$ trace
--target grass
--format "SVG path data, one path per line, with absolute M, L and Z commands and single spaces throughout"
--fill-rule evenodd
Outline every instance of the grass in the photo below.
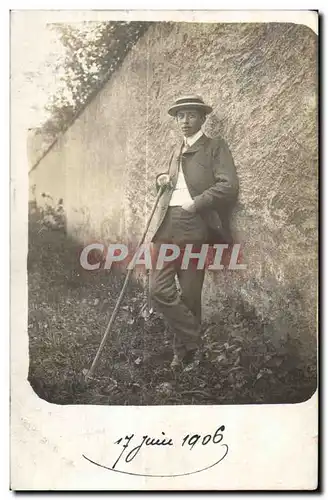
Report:
M 84 381 L 83 370 L 90 367 L 121 289 L 124 275 L 110 271 L 83 271 L 79 264 L 79 246 L 67 236 L 58 218 L 49 215 L 34 208 L 30 213 L 28 270 L 29 290 L 29 317 L 28 321 L 30 362 L 29 371 L 29 382 L 39 397 L 53 403 L 62 404 L 147 405 L 289 403 L 301 402 L 309 398 L 316 389 L 316 361 L 314 355 L 305 361 L 300 358 L 296 344 L 289 342 L 277 350 L 262 334 L 263 326 L 255 317 L 251 318 L 240 311 L 227 311 L 227 318 L 222 317 L 219 323 L 203 324 L 203 361 L 196 369 L 175 374 L 169 367 L 171 359 L 171 340 L 161 316 L 145 314 L 146 293 L 136 280 L 132 282 L 116 321 L 112 337 L 108 341 L 101 356 L 94 380 Z

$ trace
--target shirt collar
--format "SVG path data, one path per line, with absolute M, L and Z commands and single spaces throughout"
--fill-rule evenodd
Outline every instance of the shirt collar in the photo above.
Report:
M 190 147 L 203 135 L 203 131 L 200 129 L 197 133 L 193 135 L 188 137 L 184 137 L 184 142 L 185 146 L 189 146 Z

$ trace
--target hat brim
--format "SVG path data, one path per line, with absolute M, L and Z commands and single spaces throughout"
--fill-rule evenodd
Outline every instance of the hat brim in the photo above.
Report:
M 189 103 L 187 102 L 185 103 L 179 104 L 173 105 L 173 106 L 169 108 L 168 112 L 171 116 L 175 116 L 178 111 L 188 108 L 198 109 L 201 110 L 207 114 L 211 113 L 214 109 L 212 107 L 204 104 L 192 102 Z

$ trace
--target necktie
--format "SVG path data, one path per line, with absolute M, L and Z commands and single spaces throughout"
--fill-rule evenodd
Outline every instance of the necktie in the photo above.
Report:
M 189 146 L 186 140 L 185 139 L 182 149 L 182 153 L 183 153 L 187 150 Z

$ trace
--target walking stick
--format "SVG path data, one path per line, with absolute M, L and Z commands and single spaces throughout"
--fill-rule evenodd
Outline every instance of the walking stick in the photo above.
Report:
M 90 368 L 85 375 L 85 380 L 92 378 L 99 360 L 101 353 L 104 347 L 108 336 L 113 325 L 124 297 L 125 293 L 133 271 L 133 268 L 128 270 L 125 279 L 123 286 L 114 309 L 100 344 L 97 352 Z M 153 216 L 158 204 L 160 198 L 163 192 L 164 188 L 160 186 L 155 202 L 148 220 L 137 247 L 137 251 L 143 243 L 150 225 Z

